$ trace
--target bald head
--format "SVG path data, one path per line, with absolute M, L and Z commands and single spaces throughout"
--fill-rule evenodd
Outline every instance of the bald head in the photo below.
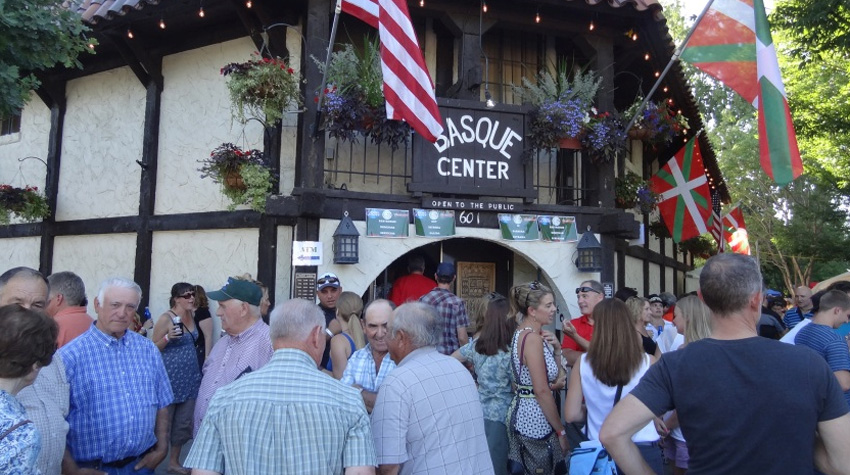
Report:
M 811 297 L 812 297 L 812 291 L 806 286 L 800 286 L 795 289 L 795 301 L 798 307 L 802 309 L 807 312 L 811 310 L 813 305 Z

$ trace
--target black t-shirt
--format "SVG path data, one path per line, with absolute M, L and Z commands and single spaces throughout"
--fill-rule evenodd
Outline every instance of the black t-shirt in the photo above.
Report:
M 651 337 L 640 335 L 642 340 L 643 348 L 646 354 L 654 356 L 656 351 L 658 347 L 657 342 L 653 341 Z
M 326 327 L 336 318 L 336 308 L 327 308 L 319 304 L 320 309 L 324 312 L 326 320 Z M 325 368 L 330 358 L 330 339 L 328 339 L 325 350 L 323 354 L 322 360 L 320 366 L 321 368 Z
M 657 415 L 675 408 L 690 453 L 688 475 L 731 473 L 749 474 L 764 473 L 812 474 L 814 470 L 813 451 L 817 422 L 836 419 L 850 411 L 839 384 L 824 360 L 817 354 L 807 349 L 759 337 L 730 341 L 703 339 L 674 352 L 667 353 L 648 371 L 639 384 L 631 393 Z
M 199 325 L 201 321 L 212 318 L 208 307 L 203 307 L 196 310 L 193 317 L 195 325 L 198 330 L 198 338 L 195 344 L 197 358 L 200 370 L 203 370 L 203 366 L 205 359 L 205 336 Z

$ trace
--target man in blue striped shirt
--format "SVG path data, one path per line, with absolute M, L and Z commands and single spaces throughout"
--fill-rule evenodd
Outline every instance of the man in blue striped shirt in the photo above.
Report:
M 833 290 L 825 293 L 820 299 L 818 311 L 812 318 L 812 322 L 800 330 L 795 339 L 795 344 L 809 347 L 822 356 L 827 362 L 834 373 L 845 395 L 845 399 L 850 403 L 850 355 L 846 341 L 833 330 L 850 320 L 850 296 L 841 291 Z
M 812 315 L 811 311 L 813 306 L 812 299 L 812 290 L 805 286 L 798 286 L 795 290 L 794 298 L 797 304 L 797 306 L 785 313 L 783 321 L 785 325 L 789 330 L 792 329 L 805 318 L 810 318 Z
M 168 407 L 173 399 L 171 385 L 165 370 L 160 352 L 150 340 L 128 329 L 132 322 L 141 299 L 141 289 L 135 282 L 120 278 L 110 278 L 103 283 L 94 302 L 97 319 L 90 329 L 60 349 L 70 387 L 69 428 L 65 466 L 70 466 L 69 455 L 81 468 L 90 468 L 112 474 L 134 473 L 153 474 L 156 467 L 168 453 Z

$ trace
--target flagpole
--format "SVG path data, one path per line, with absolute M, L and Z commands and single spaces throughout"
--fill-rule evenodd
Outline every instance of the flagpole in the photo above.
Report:
M 683 41 L 676 50 L 655 83 L 646 95 L 640 105 L 637 109 L 635 114 L 631 119 L 625 128 L 626 131 L 630 130 L 634 125 L 642 114 L 644 108 L 652 96 L 666 76 L 674 63 L 680 56 L 696 29 L 699 24 L 710 8 L 715 0 L 708 0 L 707 4 L 697 18 L 694 24 L 689 31 Z
M 325 93 L 324 92 L 326 87 L 328 70 L 334 44 L 337 33 L 339 18 L 341 12 L 342 0 L 336 0 L 334 12 L 334 17 L 331 30 L 322 77 L 321 85 L 319 92 L 315 122 L 314 121 L 312 134 L 315 139 L 319 132 L 319 125 L 321 121 L 322 113 L 322 106 Z

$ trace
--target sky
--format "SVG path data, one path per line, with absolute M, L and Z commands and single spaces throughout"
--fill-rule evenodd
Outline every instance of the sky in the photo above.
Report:
M 684 10 L 686 13 L 686 18 L 692 15 L 698 15 L 702 10 L 706 4 L 708 0 L 684 0 Z M 768 14 L 773 10 L 775 0 L 764 0 L 765 8 Z

